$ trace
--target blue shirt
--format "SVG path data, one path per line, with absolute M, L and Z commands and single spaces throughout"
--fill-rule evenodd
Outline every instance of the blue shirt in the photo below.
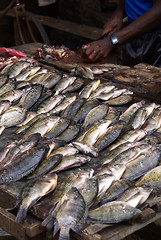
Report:
M 126 15 L 127 13 L 129 23 L 133 22 L 133 21 L 146 12 L 151 8 L 152 8 L 153 4 L 153 1 L 151 0 L 125 0 L 125 5 Z

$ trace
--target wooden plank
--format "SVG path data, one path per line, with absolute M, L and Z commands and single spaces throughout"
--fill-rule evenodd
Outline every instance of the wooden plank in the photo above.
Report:
M 43 25 L 49 27 L 72 34 L 82 37 L 92 40 L 96 40 L 100 35 L 102 31 L 102 29 L 89 26 L 69 21 L 56 18 L 55 18 L 48 16 L 44 16 L 36 14 L 35 15 Z M 15 17 L 13 10 L 9 10 L 9 11 L 6 16 Z M 21 12 L 20 15 L 21 17 Z
M 35 42 L 37 43 L 28 43 L 23 45 L 15 46 L 11 47 L 17 50 L 27 54 L 29 56 L 31 56 L 35 53 L 36 49 L 42 46 L 42 43 L 41 43 Z
M 87 240 L 118 240 L 123 238 L 148 225 L 149 224 L 161 218 L 161 212 L 155 212 L 152 208 L 147 208 L 142 211 L 142 216 L 136 221 L 131 222 L 130 224 L 126 223 L 122 223 L 109 226 L 106 224 L 97 224 L 93 226 L 89 224 L 84 230 L 83 234 L 83 238 L 74 233 L 71 234 L 78 240 L 82 240 L 80 239 Z M 20 230 L 22 232 L 21 236 L 24 238 L 17 238 L 20 239 L 26 239 L 26 235 L 27 236 L 32 238 L 45 231 L 45 229 L 41 227 L 41 220 L 36 220 L 28 214 L 27 221 L 23 225 L 15 222 L 15 216 L 4 209 L 0 207 L 0 226 L 6 231 L 16 237 L 19 233 Z M 7 186 L 1 186 L 1 192 L 8 193 L 9 197 L 11 195 L 16 200 L 23 184 L 19 182 Z M 32 212 L 35 216 L 40 216 L 38 212 L 39 210 L 37 205 Z M 161 207 L 158 207 L 161 203 L 157 203 L 157 211 L 159 211 Z M 4 194 L 0 194 L 0 201 L 3 195 Z
M 26 229 L 25 231 L 26 224 L 19 224 L 15 222 L 15 217 L 14 215 L 10 213 L 6 210 L 0 207 L 0 225 L 3 230 L 9 233 L 15 237 L 20 240 L 22 240 L 26 239 Z
M 34 218 L 30 216 L 28 216 L 27 220 L 22 224 L 16 222 L 15 219 L 15 215 L 11 213 L 3 208 L 0 207 L 0 225 L 2 229 L 10 234 L 20 240 L 24 240 L 29 238 L 33 238 L 40 234 L 44 232 L 46 232 L 46 228 L 42 227 L 41 225 L 41 221 Z

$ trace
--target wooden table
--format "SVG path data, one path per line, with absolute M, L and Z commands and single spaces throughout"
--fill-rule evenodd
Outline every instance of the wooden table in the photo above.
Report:
M 18 239 L 22 240 L 33 239 L 44 239 L 46 234 L 46 229 L 41 226 L 42 219 L 45 217 L 44 212 L 36 206 L 33 207 L 30 212 L 33 214 L 28 214 L 27 219 L 24 224 L 20 224 L 15 222 L 15 214 L 17 213 L 12 213 L 5 209 L 6 208 L 13 207 L 15 203 L 19 193 L 24 183 L 23 182 L 19 182 L 6 186 L 0 186 L 0 227 Z M 150 100 L 156 101 L 160 102 L 160 69 L 153 67 L 142 65 L 142 69 L 140 70 L 139 66 L 136 68 L 129 68 L 121 69 L 120 66 L 115 65 L 111 64 L 111 68 L 107 73 L 102 76 L 96 76 L 103 81 L 109 81 L 117 86 L 122 88 L 126 87 L 133 90 L 135 94 L 141 98 L 146 98 Z M 142 211 L 142 215 L 140 219 L 136 222 L 130 224 L 119 224 L 111 226 L 110 227 L 105 224 L 90 225 L 85 227 L 83 238 L 74 233 L 71 234 L 73 240 L 75 239 L 80 240 L 84 239 L 85 240 L 118 240 L 123 238 L 136 231 L 161 218 L 161 201 L 152 208 L 147 208 Z M 26 44 L 22 46 L 15 47 L 16 49 L 24 52 L 31 56 L 39 46 L 40 48 L 42 44 L 38 43 L 32 43 L 30 44 Z M 159 88 L 152 88 L 155 84 L 156 76 Z M 141 78 L 145 78 L 143 82 L 141 82 Z M 134 74 L 130 76 L 130 72 Z M 153 79 L 152 83 L 149 79 Z M 56 67 L 57 63 L 54 64 Z M 147 77 L 147 82 L 145 81 Z M 149 92 L 151 94 L 148 96 Z M 152 77 L 155 76 L 155 79 Z
M 13 207 L 19 194 L 21 189 L 24 184 L 23 182 L 18 182 L 5 186 L 0 186 L 0 227 L 4 230 L 9 233 L 13 236 L 20 240 L 24 240 L 31 239 L 35 240 L 40 239 L 44 239 L 46 235 L 46 228 L 41 226 L 42 219 L 44 219 L 46 215 L 44 210 L 38 208 L 40 207 L 36 205 L 32 207 L 27 216 L 27 218 L 24 224 L 20 224 L 15 222 L 16 212 L 12 213 L 4 208 L 9 208 Z M 106 224 L 94 224 L 86 225 L 83 232 L 83 237 L 78 235 L 72 231 L 71 236 L 71 240 L 118 240 L 122 239 L 138 230 L 143 228 L 153 222 L 161 218 L 161 202 L 159 202 L 151 208 L 145 208 L 142 212 L 141 217 L 136 221 L 129 223 L 122 223 L 110 226 Z M 57 240 L 57 236 L 53 239 Z

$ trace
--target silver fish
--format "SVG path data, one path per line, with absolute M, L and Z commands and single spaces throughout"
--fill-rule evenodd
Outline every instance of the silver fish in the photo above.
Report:
M 99 86 L 100 82 L 100 80 L 96 80 L 86 85 L 79 93 L 80 98 L 89 98 L 92 92 Z
M 55 96 L 52 96 L 48 98 L 40 104 L 37 110 L 37 112 L 38 114 L 45 113 L 49 112 L 62 102 L 65 96 L 63 95 L 59 95 Z
M 129 220 L 134 219 L 140 216 L 141 212 L 139 209 L 132 207 L 128 204 L 124 202 L 120 201 L 113 201 L 100 206 L 100 207 L 93 210 L 90 210 L 89 213 L 88 222 L 107 223 L 118 223 L 123 221 L 124 222 Z
M 20 206 L 17 213 L 16 219 L 15 221 L 19 223 L 23 223 L 26 217 L 28 209 L 29 209 L 40 199 L 55 189 L 57 185 L 57 175 L 55 174 L 49 174 L 35 180 L 27 183 L 22 189 L 17 201 L 16 205 L 18 205 L 20 202 Z
M 84 127 L 82 128 L 86 128 L 95 122 L 99 120 L 100 120 L 105 117 L 108 111 L 109 105 L 105 104 L 101 104 L 91 110 L 87 115 L 82 126 Z

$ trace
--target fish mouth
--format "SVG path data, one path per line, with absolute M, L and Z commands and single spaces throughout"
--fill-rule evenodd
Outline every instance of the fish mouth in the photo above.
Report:
M 98 154 L 94 148 L 90 146 L 87 145 L 87 144 L 77 141 L 71 143 L 80 151 L 85 154 L 88 154 L 89 156 L 96 157 L 98 156 Z

